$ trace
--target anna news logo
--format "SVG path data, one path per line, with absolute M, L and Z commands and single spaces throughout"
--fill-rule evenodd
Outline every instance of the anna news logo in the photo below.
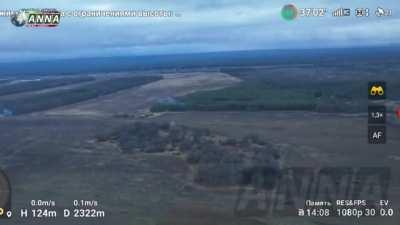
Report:
M 11 17 L 11 21 L 15 26 L 20 27 L 24 26 L 31 27 L 55 27 L 59 25 L 61 17 L 61 13 L 58 10 L 54 9 L 23 9 L 18 12 L 13 14 Z

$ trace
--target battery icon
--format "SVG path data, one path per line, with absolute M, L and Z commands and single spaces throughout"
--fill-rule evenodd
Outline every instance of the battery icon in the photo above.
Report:
M 369 15 L 369 9 L 367 8 L 357 8 L 355 11 L 356 17 L 368 17 Z

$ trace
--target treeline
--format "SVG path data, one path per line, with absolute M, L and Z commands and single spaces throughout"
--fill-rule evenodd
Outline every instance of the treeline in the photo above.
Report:
M 53 79 L 45 79 L 34 81 L 26 81 L 14 83 L 6 84 L 5 85 L 0 87 L 0 96 L 20 93 L 25 92 L 36 91 L 44 89 L 57 87 L 67 85 L 83 82 L 93 81 L 96 80 L 92 77 L 86 76 L 88 77 L 61 78 Z
M 298 103 L 300 104 L 277 104 L 273 105 L 268 103 L 261 104 L 245 103 L 226 103 L 205 105 L 175 104 L 164 104 L 160 103 L 153 106 L 152 109 L 153 112 L 164 112 L 168 111 L 172 112 L 185 111 L 287 111 L 309 111 L 316 110 L 316 105 L 314 104 Z
M 11 81 L 12 80 L 6 79 L 1 79 L 0 82 L 0 84 L 3 84 Z
M 16 115 L 46 110 L 58 107 L 83 101 L 112 93 L 117 91 L 134 87 L 156 81 L 163 78 L 156 76 L 142 76 L 140 77 L 125 77 L 99 81 L 99 82 L 89 84 L 65 90 L 61 90 L 37 94 L 20 97 L 15 98 L 11 100 L 0 100 L 0 109 L 6 109 L 11 111 Z

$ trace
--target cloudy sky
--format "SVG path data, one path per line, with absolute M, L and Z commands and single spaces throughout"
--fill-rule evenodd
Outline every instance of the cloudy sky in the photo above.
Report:
M 159 9 L 172 10 L 182 16 L 167 18 L 63 18 L 59 27 L 55 28 L 19 28 L 12 25 L 8 17 L 0 17 L 0 62 L 8 61 L 108 56 L 163 54 L 258 49 L 281 49 L 362 46 L 389 45 L 400 44 L 400 5 L 397 0 L 358 0 L 354 1 L 342 0 L 294 0 L 290 2 L 277 0 L 137 0 L 133 1 L 123 0 L 12 0 L 1 0 L 0 9 L 43 8 L 56 8 L 60 10 L 92 10 L 96 9 L 107 10 L 155 10 Z M 299 8 L 314 7 L 328 9 L 328 15 L 324 18 L 299 18 L 295 21 L 287 22 L 280 17 L 281 7 L 288 3 L 293 3 Z M 366 7 L 371 9 L 371 14 L 369 18 L 333 18 L 330 13 L 337 7 L 355 8 L 360 7 Z M 393 16 L 384 18 L 377 18 L 373 13 L 378 6 L 393 9 Z

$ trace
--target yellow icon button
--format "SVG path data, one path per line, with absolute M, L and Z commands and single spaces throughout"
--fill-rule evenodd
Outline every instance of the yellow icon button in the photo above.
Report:
M 370 91 L 370 95 L 373 96 L 383 96 L 384 94 L 384 90 L 382 86 L 372 86 L 372 87 Z

